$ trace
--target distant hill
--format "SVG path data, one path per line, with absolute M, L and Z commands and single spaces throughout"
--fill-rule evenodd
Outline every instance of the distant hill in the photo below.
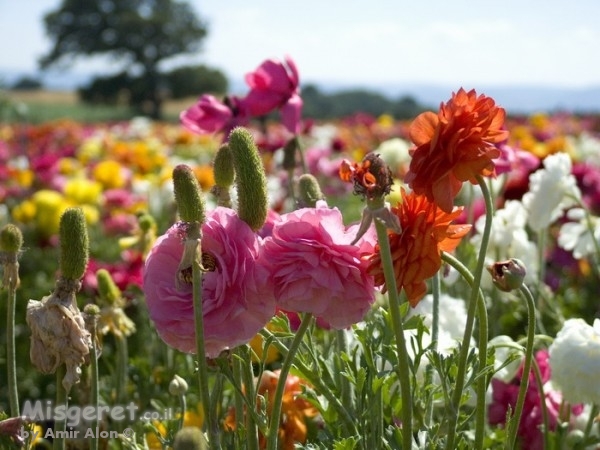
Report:
M 600 85 L 583 88 L 572 88 L 532 85 L 499 85 L 463 86 L 466 89 L 475 88 L 478 93 L 483 93 L 494 98 L 498 104 L 505 108 L 511 114 L 528 114 L 541 111 L 552 112 L 561 111 L 583 113 L 600 113 Z M 411 96 L 420 104 L 437 109 L 440 103 L 448 100 L 452 92 L 457 90 L 460 86 L 449 86 L 415 83 L 373 84 L 352 84 L 345 82 L 304 80 L 303 85 L 313 84 L 326 93 L 331 93 L 354 89 L 365 89 L 382 94 L 392 99 L 396 99 L 406 96 Z M 41 79 L 45 88 L 51 90 L 74 90 L 88 83 L 95 75 L 70 72 L 51 72 L 43 75 L 4 70 L 0 69 L 0 84 L 7 87 L 23 76 L 27 76 Z M 243 94 L 247 89 L 243 82 L 232 82 L 232 93 Z

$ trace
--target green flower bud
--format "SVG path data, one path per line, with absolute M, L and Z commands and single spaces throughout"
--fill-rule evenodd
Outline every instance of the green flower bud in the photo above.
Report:
M 296 136 L 288 141 L 284 147 L 283 151 L 284 155 L 283 158 L 282 167 L 286 170 L 293 170 L 296 166 L 296 155 L 299 144 Z
M 197 222 L 201 224 L 205 222 L 205 212 L 204 201 L 199 183 L 194 173 L 190 167 L 184 164 L 180 164 L 173 169 L 173 179 L 175 198 L 180 218 L 185 222 Z
M 491 275 L 493 283 L 501 290 L 505 292 L 509 292 L 513 290 L 518 289 L 522 286 L 524 278 L 526 274 L 526 269 L 524 263 L 518 259 L 512 258 L 506 261 L 497 262 L 487 267 L 487 269 Z
M 174 396 L 178 396 L 183 395 L 187 392 L 188 388 L 188 384 L 183 378 L 178 375 L 174 375 L 174 377 L 171 381 L 169 385 L 169 393 Z
M 204 450 L 208 448 L 206 440 L 201 430 L 197 427 L 183 427 L 175 436 L 173 447 L 174 450 Z
M 229 136 L 229 145 L 233 158 L 237 184 L 238 204 L 238 215 L 243 220 L 255 231 L 259 230 L 264 224 L 267 216 L 268 202 L 265 171 L 257 148 L 250 132 L 242 127 L 236 127 Z
M 141 230 L 145 233 L 156 229 L 156 222 L 152 215 L 148 213 L 143 213 L 139 215 L 138 220 L 138 224 Z
M 221 188 L 228 188 L 233 184 L 235 175 L 233 157 L 229 147 L 227 144 L 223 144 L 217 151 L 213 164 L 213 168 L 215 184 Z
M 110 274 L 106 269 L 99 269 L 96 273 L 99 295 L 102 302 L 108 305 L 120 307 L 122 302 L 122 292 L 115 283 Z
M 85 217 L 82 209 L 77 207 L 66 208 L 60 219 L 59 238 L 60 236 L 60 268 L 63 278 L 69 280 L 78 280 L 82 278 L 85 272 L 87 266 L 89 255 L 89 241 Z
M 304 174 L 299 177 L 298 182 L 298 188 L 301 205 L 303 207 L 315 207 L 317 202 L 324 199 L 324 196 L 320 188 L 319 184 L 317 180 L 313 175 L 309 174 Z
M 16 254 L 20 251 L 23 244 L 23 236 L 21 231 L 18 227 L 13 224 L 6 224 L 0 231 L 0 251 L 8 253 L 12 253 Z
M 85 305 L 83 312 L 88 315 L 93 316 L 98 316 L 100 313 L 100 308 L 96 305 L 91 303 Z

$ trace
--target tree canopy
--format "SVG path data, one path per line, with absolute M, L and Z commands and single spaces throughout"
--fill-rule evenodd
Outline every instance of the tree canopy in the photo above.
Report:
M 46 15 L 44 19 L 46 31 L 54 44 L 49 52 L 40 59 L 41 68 L 73 62 L 78 57 L 88 57 L 98 55 L 109 55 L 127 71 L 137 71 L 145 79 L 148 90 L 148 101 L 151 105 L 150 115 L 156 118 L 160 117 L 161 107 L 159 69 L 160 63 L 175 56 L 199 51 L 203 40 L 207 33 L 207 28 L 187 2 L 175 0 L 63 0 L 58 9 Z

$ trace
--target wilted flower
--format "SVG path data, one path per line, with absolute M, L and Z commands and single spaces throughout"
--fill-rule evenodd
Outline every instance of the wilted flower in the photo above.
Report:
M 229 208 L 217 207 L 208 216 L 202 227 L 202 262 L 206 271 L 203 275 L 202 296 L 206 353 L 208 357 L 216 357 L 223 350 L 246 343 L 273 317 L 275 310 L 275 300 L 268 280 L 267 268 L 258 263 L 259 248 L 258 236 Z M 195 353 L 196 347 L 192 283 L 181 283 L 178 290 L 176 283 L 178 268 L 184 248 L 182 228 L 176 224 L 157 240 L 146 261 L 143 285 L 150 316 L 161 338 L 169 345 L 184 352 Z
M 461 238 L 469 232 L 471 225 L 454 225 L 450 223 L 461 214 L 463 208 L 457 208 L 449 215 L 424 196 L 412 192 L 408 195 L 403 189 L 402 194 L 402 202 L 392 209 L 392 213 L 396 215 L 400 221 L 401 233 L 388 230 L 388 235 L 392 256 L 396 280 L 398 289 L 404 289 L 411 306 L 415 307 L 425 294 L 427 289 L 425 281 L 436 273 L 441 266 L 441 251 L 452 252 L 460 242 Z M 379 245 L 376 245 L 374 253 L 366 258 L 369 264 L 369 271 L 375 278 L 375 286 L 383 286 L 387 290 L 382 264 Z
M 600 372 L 600 320 L 596 319 L 593 326 L 588 325 L 583 319 L 569 319 L 564 324 L 549 349 L 549 363 L 552 370 L 552 380 L 561 390 L 565 400 L 572 404 L 581 403 L 587 403 L 600 404 L 600 385 L 597 380 Z
M 547 227 L 562 215 L 565 210 L 575 204 L 580 197 L 580 192 L 575 179 L 571 172 L 571 159 L 566 153 L 556 153 L 545 158 L 543 162 L 544 168 L 533 173 L 530 177 L 530 189 L 523 197 L 523 204 L 529 213 L 528 222 L 531 228 L 537 232 Z
M 526 273 L 525 265 L 519 260 L 515 258 L 508 259 L 510 260 L 496 262 L 493 264 L 486 267 L 489 272 L 495 285 L 501 290 L 507 292 L 520 288 L 523 284 Z
M 274 224 L 272 235 L 265 239 L 262 259 L 270 265 L 270 281 L 274 286 L 276 299 L 280 308 L 287 311 L 311 313 L 329 323 L 333 328 L 342 329 L 361 321 L 375 300 L 374 294 L 373 279 L 366 272 L 366 264 L 360 259 L 363 254 L 372 252 L 375 238 L 373 229 L 369 230 L 355 245 L 351 244 L 355 237 L 356 227 L 345 227 L 341 213 L 337 208 L 329 208 L 321 200 L 315 208 L 304 208 L 283 215 Z
M 495 176 L 494 159 L 500 157 L 500 151 L 495 145 L 505 140 L 509 133 L 504 129 L 505 109 L 496 106 L 493 99 L 484 95 L 477 96 L 474 90 L 467 92 L 461 88 L 446 104 L 442 104 L 438 113 L 426 112 L 419 115 L 412 123 L 409 131 L 410 137 L 416 147 L 410 150 L 412 160 L 405 180 L 417 194 L 426 195 L 429 201 L 437 203 L 446 213 L 451 213 L 454 199 L 465 181 L 477 184 L 476 176 Z

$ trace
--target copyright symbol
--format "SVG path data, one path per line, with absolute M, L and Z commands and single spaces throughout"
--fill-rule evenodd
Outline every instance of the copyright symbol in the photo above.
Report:
M 130 428 L 125 428 L 122 433 L 126 438 L 130 438 L 133 437 L 134 433 L 134 430 Z

